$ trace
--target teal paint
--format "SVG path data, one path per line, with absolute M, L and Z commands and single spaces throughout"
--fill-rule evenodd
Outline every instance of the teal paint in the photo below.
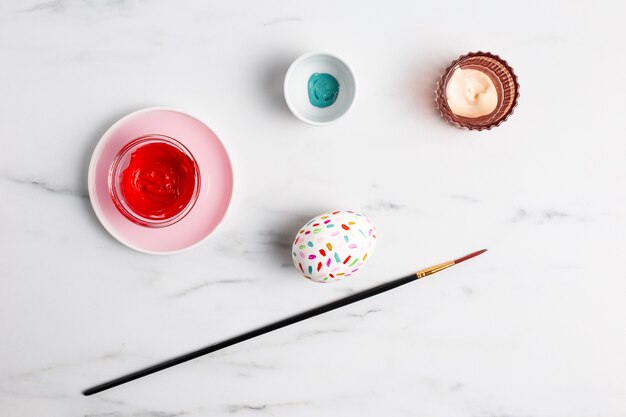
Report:
M 339 83 L 332 75 L 325 73 L 313 73 L 309 79 L 308 84 L 308 94 L 310 103 L 314 106 L 322 108 L 329 107 L 335 102 L 339 92 Z

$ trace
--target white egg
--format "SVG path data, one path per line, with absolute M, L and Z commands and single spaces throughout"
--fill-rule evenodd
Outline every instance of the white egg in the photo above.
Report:
M 333 282 L 352 275 L 370 258 L 376 242 L 376 231 L 370 220 L 362 214 L 351 211 L 333 211 L 316 216 L 300 229 L 294 241 L 292 249 L 292 256 L 295 267 L 308 279 L 318 282 Z

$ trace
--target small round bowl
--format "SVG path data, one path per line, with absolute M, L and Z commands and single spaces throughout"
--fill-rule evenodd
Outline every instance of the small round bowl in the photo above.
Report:
M 154 107 L 136 111 L 123 117 L 111 126 L 103 135 L 94 149 L 89 166 L 88 177 L 88 188 L 90 201 L 97 218 L 108 232 L 121 243 L 137 251 L 157 255 L 167 255 L 181 252 L 195 247 L 210 238 L 224 218 L 228 210 L 233 192 L 233 171 L 229 156 L 221 140 L 204 122 L 189 114 L 175 109 Z M 198 167 L 200 180 L 198 197 L 192 209 L 179 221 L 166 227 L 146 227 L 129 220 L 114 204 L 109 187 L 109 179 L 111 167 L 120 150 L 136 138 L 150 136 L 156 133 L 171 138 L 176 138 L 193 156 Z
M 478 51 L 461 56 L 450 64 L 441 77 L 436 89 L 436 101 L 441 117 L 456 127 L 474 130 L 488 130 L 499 125 L 508 119 L 517 104 L 519 93 L 519 86 L 517 77 L 506 61 L 491 53 Z M 446 94 L 447 84 L 452 74 L 459 68 L 479 70 L 487 75 L 493 82 L 499 98 L 495 109 L 490 114 L 474 118 L 465 117 L 454 114 L 448 104 Z
M 284 84 L 284 94 L 287 105 L 293 114 L 302 121 L 317 126 L 327 125 L 337 120 L 349 111 L 355 99 L 357 90 L 357 84 L 352 70 L 343 60 L 334 55 L 323 53 L 308 53 L 297 58 L 291 65 L 286 74 Z M 309 79 L 315 74 L 329 74 L 335 78 L 340 86 L 335 102 L 327 107 L 317 107 L 310 103 L 308 88 Z
M 169 226 L 176 223 L 184 218 L 194 206 L 198 198 L 200 187 L 200 174 L 197 162 L 188 149 L 178 141 L 168 136 L 153 134 L 134 139 L 122 148 L 113 161 L 110 168 L 108 182 L 110 195 L 116 207 L 126 218 L 135 223 L 142 226 L 155 228 Z M 138 150 L 143 147 L 152 144 L 161 144 L 169 146 L 175 149 L 191 161 L 193 168 L 193 188 L 189 200 L 178 208 L 179 211 L 168 217 L 162 214 L 156 214 L 150 217 L 139 214 L 132 208 L 123 192 L 122 183 L 123 172 L 127 169 L 130 163 L 132 155 Z

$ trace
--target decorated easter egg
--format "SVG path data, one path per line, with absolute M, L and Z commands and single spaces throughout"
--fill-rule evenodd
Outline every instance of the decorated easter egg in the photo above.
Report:
M 376 231 L 370 220 L 362 214 L 352 211 L 334 211 L 319 215 L 308 222 L 299 230 L 294 241 L 292 249 L 292 256 L 295 267 L 308 279 L 318 282 L 333 282 L 352 275 L 357 272 L 371 255 L 376 243 Z

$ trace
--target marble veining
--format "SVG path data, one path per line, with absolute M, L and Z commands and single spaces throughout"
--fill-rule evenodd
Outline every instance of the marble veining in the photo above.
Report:
M 52 193 L 59 195 L 65 195 L 74 196 L 82 198 L 88 198 L 88 192 L 80 190 L 75 190 L 68 187 L 58 186 L 50 184 L 43 180 L 17 177 L 9 175 L 0 175 L 0 180 L 10 181 L 17 184 L 29 186 L 38 188 L 46 191 Z
M 270 26 L 282 23 L 293 22 L 297 22 L 302 20 L 302 18 L 298 17 L 284 17 L 286 18 L 281 18 L 273 19 L 263 24 L 263 26 Z

